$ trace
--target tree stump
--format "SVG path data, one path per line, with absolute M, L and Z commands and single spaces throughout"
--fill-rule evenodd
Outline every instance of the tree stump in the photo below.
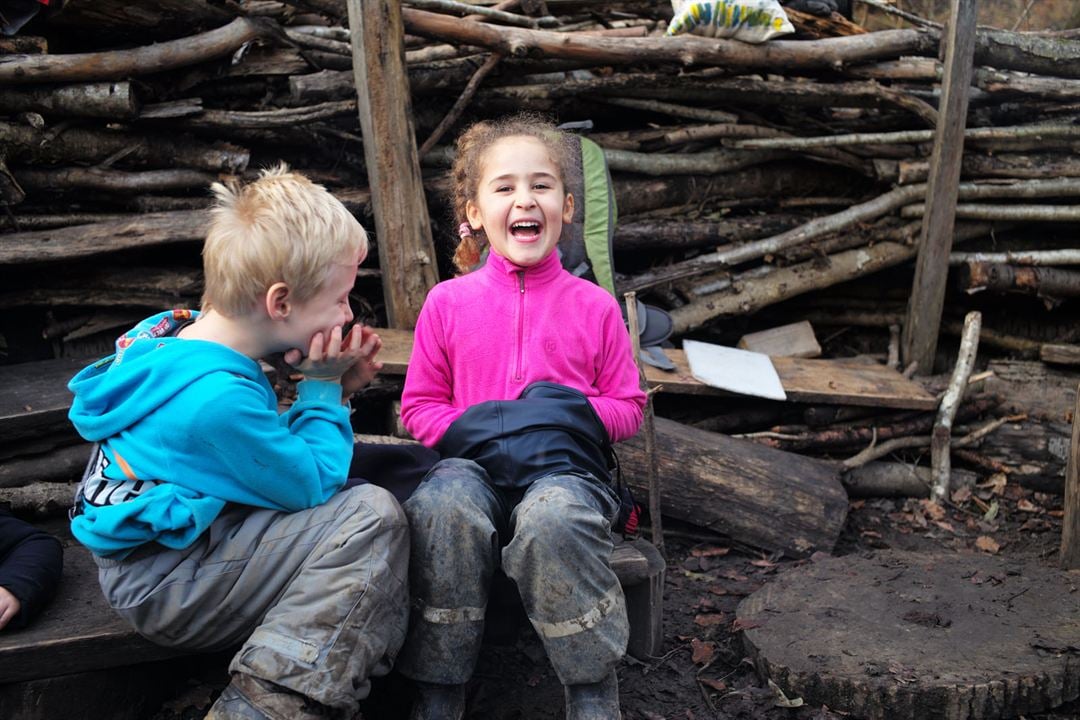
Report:
M 775 682 L 788 696 L 871 720 L 988 720 L 1044 711 L 1079 697 L 1080 688 L 1080 575 L 1026 561 L 979 555 L 933 555 L 888 551 L 870 555 L 829 558 L 793 569 L 746 598 L 738 607 L 736 624 L 743 629 L 743 642 L 760 675 Z

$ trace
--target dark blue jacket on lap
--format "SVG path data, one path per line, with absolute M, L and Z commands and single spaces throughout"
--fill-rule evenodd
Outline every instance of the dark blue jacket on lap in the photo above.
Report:
M 58 539 L 31 524 L 13 516 L 9 510 L 0 505 L 0 585 L 10 591 L 21 603 L 21 610 L 8 624 L 5 629 L 16 629 L 26 626 L 55 593 L 61 576 L 63 552 L 61 544 Z
M 473 406 L 452 423 L 436 447 L 443 457 L 459 457 L 474 460 L 484 468 L 495 486 L 510 489 L 523 489 L 539 478 L 558 473 L 588 474 L 602 482 L 610 482 L 611 445 L 606 429 L 583 393 L 569 387 L 550 382 L 539 382 L 529 385 L 518 399 L 506 401 L 488 401 Z

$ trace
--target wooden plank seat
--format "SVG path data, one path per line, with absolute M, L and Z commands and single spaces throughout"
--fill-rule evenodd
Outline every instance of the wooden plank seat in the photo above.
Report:
M 139 636 L 105 602 L 97 581 L 97 568 L 88 551 L 76 542 L 67 531 L 65 521 L 47 522 L 47 529 L 62 540 L 65 546 L 64 573 L 56 598 L 28 628 L 0 633 L 0 683 L 12 683 L 147 663 L 188 654 L 184 651 L 162 647 Z M 662 638 L 661 630 L 662 594 L 665 563 L 655 547 L 643 540 L 619 543 L 613 556 L 613 567 L 625 589 L 631 625 L 630 654 L 641 659 L 659 654 Z

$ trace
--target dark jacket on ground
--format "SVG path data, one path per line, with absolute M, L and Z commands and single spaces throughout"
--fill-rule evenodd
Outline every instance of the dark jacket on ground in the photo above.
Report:
M 610 442 L 606 429 L 584 394 L 570 387 L 548 382 L 530 384 L 518 399 L 507 401 L 488 401 L 473 406 L 452 423 L 436 447 L 443 457 L 459 457 L 474 460 L 486 470 L 495 486 L 510 489 L 525 489 L 536 479 L 556 473 L 588 474 L 605 483 L 610 482 Z
M 16 629 L 26 626 L 55 593 L 61 576 L 63 550 L 58 539 L 31 524 L 13 516 L 5 507 L 0 506 L 0 584 L 18 598 L 21 604 L 20 612 L 9 622 L 5 629 Z

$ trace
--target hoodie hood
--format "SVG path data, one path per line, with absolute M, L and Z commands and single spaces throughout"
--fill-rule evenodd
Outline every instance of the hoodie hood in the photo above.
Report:
M 203 376 L 224 371 L 258 381 L 263 372 L 257 362 L 223 345 L 199 340 L 183 340 L 171 336 L 181 327 L 198 316 L 196 311 L 177 310 L 160 313 L 144 320 L 116 341 L 116 353 L 83 369 L 67 385 L 75 397 L 68 417 L 82 436 L 92 442 L 100 441 L 120 433 L 144 418 Z

